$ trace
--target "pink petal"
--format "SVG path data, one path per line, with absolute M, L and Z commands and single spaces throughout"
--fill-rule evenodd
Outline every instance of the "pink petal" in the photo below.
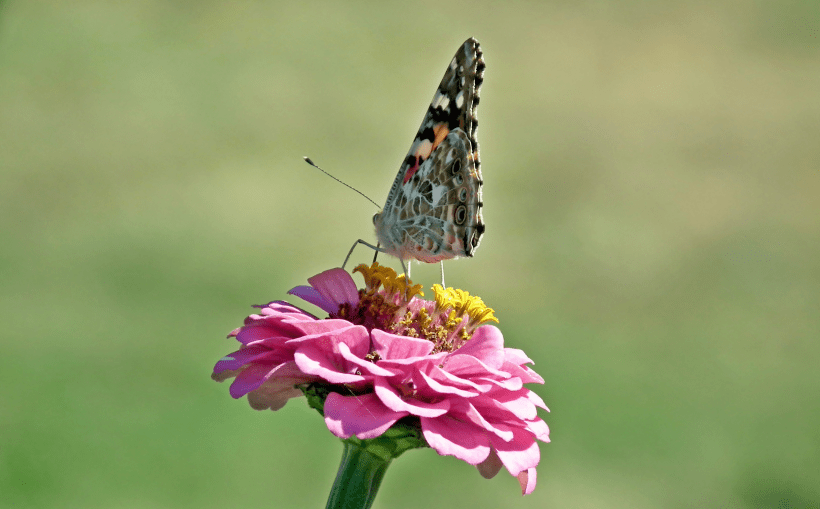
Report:
M 378 378 L 374 381 L 374 389 L 375 393 L 384 405 L 391 410 L 398 412 L 404 412 L 423 417 L 437 417 L 445 414 L 450 408 L 450 403 L 447 399 L 436 403 L 430 403 L 414 399 L 410 397 L 404 398 L 400 396 L 395 388 L 390 386 L 384 379 Z
M 497 427 L 492 425 L 489 421 L 487 421 L 475 407 L 469 403 L 463 404 L 466 408 L 465 417 L 478 426 L 492 433 L 503 440 L 508 441 L 512 440 L 514 437 L 512 430 Z
M 273 301 L 263 306 L 253 306 L 260 309 L 260 314 L 263 318 L 269 315 L 282 315 L 288 318 L 306 320 L 316 320 L 317 318 L 313 315 L 285 301 Z M 255 318 L 260 316 L 258 315 L 252 315 Z
M 256 389 L 269 377 L 275 367 L 271 365 L 264 365 L 256 364 L 249 366 L 238 374 L 232 383 L 229 389 L 229 393 L 233 398 L 237 399 Z
M 421 380 L 416 379 L 419 391 L 431 395 L 435 394 L 440 395 L 449 394 L 468 398 L 476 396 L 481 393 L 477 390 L 464 390 L 452 385 L 445 385 L 439 382 L 427 375 L 422 371 L 418 371 L 418 375 L 420 376 Z
M 434 365 L 427 371 L 430 377 L 444 384 L 463 388 L 466 390 L 472 389 L 481 393 L 489 391 L 492 387 L 488 384 L 478 384 L 473 381 L 464 378 L 458 377 Z
M 298 349 L 294 354 L 294 359 L 296 363 L 303 372 L 317 376 L 331 383 L 337 383 L 342 384 L 355 382 L 364 380 L 363 376 L 352 373 L 348 373 L 350 365 L 342 358 L 333 358 L 324 350 L 311 345 L 306 345 Z
M 333 333 L 338 333 L 356 327 L 365 330 L 363 326 L 354 325 L 349 321 L 341 319 L 325 319 L 295 324 L 298 329 L 299 333 L 292 337 L 303 340 L 305 336 Z
M 249 363 L 256 362 L 265 362 L 269 365 L 279 364 L 291 359 L 286 358 L 280 359 L 274 359 L 280 356 L 279 352 L 272 351 L 271 349 L 261 346 L 251 346 L 232 353 L 219 360 L 214 367 L 214 373 L 219 373 L 226 370 L 235 370 L 240 368 Z
M 236 378 L 230 387 L 229 392 L 234 399 L 239 398 L 248 393 L 259 388 L 262 384 L 271 378 L 280 378 L 285 380 L 292 386 L 296 384 L 315 379 L 316 378 L 305 374 L 292 361 L 274 366 L 270 364 L 252 364 L 238 374 Z
M 238 370 L 225 370 L 218 372 L 212 373 L 211 378 L 213 380 L 221 383 L 228 379 L 235 377 L 243 370 L 240 369 Z
M 430 341 L 391 334 L 377 329 L 372 329 L 371 334 L 373 345 L 373 350 L 378 353 L 381 359 L 386 360 L 411 359 L 420 358 L 428 355 L 434 347 L 434 344 Z
M 483 378 L 486 382 L 506 391 L 518 391 L 522 389 L 523 385 L 522 381 L 519 378 L 515 377 L 507 379 L 503 379 L 499 380 L 493 378 L 485 377 Z
M 260 313 L 249 315 L 245 320 L 245 326 L 259 321 L 271 326 L 278 330 L 280 334 L 293 337 L 298 336 L 298 330 L 292 328 L 292 324 L 307 321 L 315 321 L 316 317 L 300 309 L 283 302 L 274 301 L 265 306 L 254 306 L 260 308 Z
M 474 425 L 457 420 L 446 415 L 438 418 L 421 418 L 422 431 L 427 443 L 441 455 L 451 455 L 475 466 L 485 460 L 490 452 L 489 441 L 485 433 Z
M 533 370 L 525 366 L 507 362 L 505 362 L 502 370 L 508 373 L 513 377 L 518 378 L 524 383 L 536 383 L 543 384 L 545 380 Z
M 512 348 L 504 348 L 505 360 L 518 365 L 531 364 L 535 363 L 527 356 L 523 350 Z
M 445 371 L 464 378 L 484 377 L 491 376 L 505 379 L 511 376 L 507 373 L 494 368 L 484 363 L 480 360 L 470 355 L 465 355 L 458 353 L 462 350 L 460 349 L 447 356 L 443 363 L 442 367 Z
M 385 407 L 373 393 L 347 397 L 336 393 L 330 393 L 327 398 L 324 405 L 325 422 L 329 430 L 338 437 L 345 439 L 355 436 L 360 439 L 366 439 L 378 437 L 398 420 L 407 415 L 407 412 L 395 412 Z
M 527 428 L 534 434 L 537 439 L 542 441 L 548 443 L 550 442 L 549 433 L 549 428 L 545 421 L 541 419 L 535 419 L 527 422 Z
M 525 389 L 517 392 L 500 391 L 494 391 L 487 394 L 487 397 L 495 400 L 497 404 L 513 414 L 519 419 L 529 420 L 537 418 L 537 411 L 536 407 L 528 397 L 529 390 Z
M 549 410 L 542 398 L 533 391 L 529 391 L 527 396 L 530 401 L 537 407 L 542 408 L 549 412 Z
M 254 322 L 250 323 L 241 328 L 235 338 L 241 343 L 247 345 L 263 342 L 272 342 L 276 343 L 285 341 L 299 335 L 299 332 L 280 327 L 276 324 L 270 324 L 262 320 Z M 293 334 L 289 333 L 296 332 Z
M 314 288 L 326 299 L 337 304 L 337 309 L 333 313 L 338 312 L 338 306 L 344 304 L 348 304 L 352 307 L 358 303 L 359 299 L 358 290 L 352 276 L 347 272 L 340 268 L 333 268 L 325 271 L 308 279 L 309 284 Z
M 511 428 L 515 436 L 514 440 L 505 441 L 492 435 L 488 435 L 490 440 L 499 457 L 508 471 L 515 477 L 521 472 L 537 466 L 540 460 L 540 451 L 534 438 L 528 431 L 515 428 Z
M 298 366 L 305 372 L 322 378 L 332 383 L 350 383 L 365 380 L 361 375 L 356 373 L 357 367 L 349 363 L 340 352 L 340 345 L 345 344 L 354 355 L 360 357 L 366 355 L 369 345 L 369 334 L 364 327 L 350 324 L 349 322 L 339 321 L 347 324 L 346 328 L 327 333 L 290 340 L 287 344 L 297 346 L 294 355 L 294 359 Z
M 269 409 L 273 411 L 280 409 L 286 404 L 289 399 L 302 396 L 303 394 L 300 390 L 295 388 L 293 384 L 286 380 L 282 379 L 269 379 L 258 388 L 247 395 L 248 402 L 253 409 L 258 410 L 262 410 Z
M 298 297 L 318 307 L 324 311 L 330 314 L 338 313 L 340 307 L 334 302 L 321 295 L 316 289 L 310 286 L 297 286 L 288 291 L 287 293 Z
M 380 366 L 386 369 L 394 370 L 398 373 L 408 373 L 416 369 L 423 370 L 436 363 L 442 361 L 449 354 L 446 352 L 441 352 L 437 354 L 403 359 L 395 359 L 381 360 L 377 361 Z
M 469 404 L 473 406 L 486 421 L 499 425 L 503 422 L 506 430 L 509 426 L 525 428 L 525 423 L 520 420 L 510 411 L 497 401 L 490 397 L 482 396 L 481 397 L 472 399 L 463 403 L 465 405 Z M 459 406 L 459 410 L 465 407 Z
M 537 480 L 537 473 L 535 468 L 529 468 L 529 469 L 520 473 L 517 477 L 521 487 L 522 491 L 522 495 L 526 495 L 531 494 L 534 490 L 536 486 Z
M 494 369 L 501 369 L 505 358 L 503 336 L 500 330 L 496 327 L 488 325 L 477 328 L 470 340 L 455 352 L 456 354 L 469 355 L 479 360 L 484 364 Z
M 396 374 L 392 371 L 385 369 L 370 361 L 355 355 L 344 342 L 338 345 L 339 352 L 343 358 L 351 364 L 358 366 L 360 372 L 366 375 L 386 377 L 390 377 Z
M 366 328 L 359 325 L 354 325 L 344 320 L 324 320 L 320 322 L 336 322 L 330 330 L 324 330 L 320 327 L 316 328 L 318 332 L 314 334 L 306 334 L 298 338 L 287 340 L 286 345 L 291 348 L 298 349 L 308 345 L 324 350 L 330 354 L 339 354 L 338 345 L 344 342 L 353 354 L 359 357 L 363 357 L 369 353 L 370 343 L 370 337 Z

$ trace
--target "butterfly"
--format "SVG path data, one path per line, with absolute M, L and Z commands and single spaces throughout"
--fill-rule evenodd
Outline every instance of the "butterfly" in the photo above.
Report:
M 471 37 L 461 45 L 446 70 L 412 144 L 391 187 L 382 211 L 372 216 L 379 245 L 375 247 L 360 240 L 353 247 L 360 243 L 399 258 L 407 275 L 410 260 L 432 263 L 464 256 L 472 257 L 480 242 L 485 229 L 482 214 L 482 178 L 480 170 L 479 148 L 476 138 L 477 122 L 476 113 L 485 65 L 478 41 Z

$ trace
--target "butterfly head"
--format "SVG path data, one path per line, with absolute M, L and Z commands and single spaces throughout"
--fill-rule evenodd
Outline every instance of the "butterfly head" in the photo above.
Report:
M 396 229 L 395 219 L 391 222 L 389 214 L 385 214 L 384 210 L 374 214 L 372 219 L 375 229 L 377 239 L 382 249 L 387 253 L 398 257 L 405 260 L 408 256 L 399 249 L 400 239 L 403 238 L 402 233 Z

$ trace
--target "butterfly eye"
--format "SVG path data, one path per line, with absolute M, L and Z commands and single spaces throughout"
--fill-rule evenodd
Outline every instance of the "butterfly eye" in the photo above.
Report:
M 460 205 L 455 212 L 455 223 L 458 225 L 463 225 L 466 220 L 467 216 L 467 210 L 464 205 Z
M 373 216 L 372 220 L 374 224 L 375 226 L 376 224 L 378 219 L 381 214 L 382 213 L 377 213 Z

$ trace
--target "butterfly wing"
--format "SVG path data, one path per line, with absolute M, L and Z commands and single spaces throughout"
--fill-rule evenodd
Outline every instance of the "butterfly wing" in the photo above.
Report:
M 449 65 L 428 109 L 412 145 L 395 179 L 382 212 L 374 216 L 377 236 L 382 247 L 388 252 L 402 259 L 413 258 L 422 261 L 431 262 L 463 256 L 472 256 L 479 243 L 485 228 L 482 215 L 480 159 L 476 137 L 477 122 L 476 113 L 485 65 L 478 41 L 471 38 L 462 45 Z
M 457 128 L 449 133 L 432 154 L 419 168 L 410 181 L 404 186 L 395 203 L 383 213 L 383 217 L 390 219 L 384 223 L 386 235 L 379 235 L 380 242 L 386 246 L 395 239 L 391 253 L 402 259 L 412 258 L 429 263 L 461 256 L 472 256 L 480 241 L 484 228 L 481 212 L 481 182 L 474 160 L 469 138 L 463 130 Z

